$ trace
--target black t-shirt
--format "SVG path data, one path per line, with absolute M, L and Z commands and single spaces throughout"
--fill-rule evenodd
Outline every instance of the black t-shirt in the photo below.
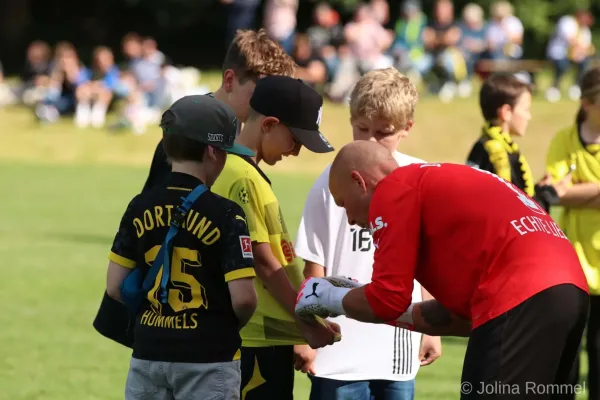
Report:
M 244 212 L 236 203 L 207 191 L 195 202 L 187 216 L 186 222 L 173 241 L 173 251 L 167 303 L 161 303 L 159 292 L 162 269 L 135 320 L 133 358 L 158 361 L 206 363 L 230 361 L 239 356 L 238 351 L 241 345 L 237 319 L 233 310 L 227 282 L 237 279 L 255 276 L 252 254 L 248 249 L 251 244 Z M 123 217 L 111 251 L 110 259 L 121 265 L 143 269 L 144 274 L 149 270 L 167 234 L 171 216 L 191 190 L 202 183 L 196 178 L 187 174 L 170 173 L 165 185 L 153 188 L 135 197 L 130 203 Z

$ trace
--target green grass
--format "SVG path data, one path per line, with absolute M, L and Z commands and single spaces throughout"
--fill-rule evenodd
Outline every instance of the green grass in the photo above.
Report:
M 91 324 L 103 292 L 108 251 L 123 211 L 131 197 L 142 187 L 160 133 L 154 128 L 144 136 L 114 135 L 92 129 L 77 131 L 69 121 L 46 127 L 39 127 L 28 112 L 18 109 L 0 110 L 0 185 L 2 192 L 0 207 L 0 348 L 0 400 L 70 400 L 93 399 L 106 400 L 122 398 L 130 353 L 125 349 L 105 339 L 94 331 Z M 407 153 L 431 161 L 462 162 L 479 132 L 480 117 L 474 100 L 457 101 L 446 106 L 425 98 L 418 107 L 415 127 L 400 149 Z M 295 233 L 307 193 L 316 176 L 334 155 L 316 155 L 303 151 L 298 158 L 285 160 L 274 168 L 266 168 L 281 202 L 288 227 Z M 465 340 L 444 339 L 442 357 L 432 365 L 421 369 L 417 379 L 417 399 L 455 399 L 459 397 L 459 384 Z M 519 143 L 538 177 L 543 173 L 543 162 L 548 143 L 555 132 L 573 121 L 577 105 L 566 101 L 552 106 L 536 99 L 533 108 L 534 117 L 527 136 Z M 322 129 L 334 146 L 339 147 L 351 139 L 347 107 L 326 104 Z M 310 388 L 306 377 L 297 374 L 296 399 L 307 399 Z

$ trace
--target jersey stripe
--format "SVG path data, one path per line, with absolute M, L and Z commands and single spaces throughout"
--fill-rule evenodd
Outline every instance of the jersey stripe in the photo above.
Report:
M 393 367 L 392 373 L 406 375 L 412 373 L 413 367 L 412 352 L 413 354 L 411 332 L 405 329 L 396 327 L 394 333 L 394 344 Z

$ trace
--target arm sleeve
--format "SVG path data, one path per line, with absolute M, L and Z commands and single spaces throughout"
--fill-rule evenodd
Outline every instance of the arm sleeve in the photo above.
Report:
M 236 204 L 231 201 L 231 207 L 225 212 L 223 228 L 222 231 L 224 236 L 221 242 L 221 252 L 222 256 L 221 266 L 226 282 L 234 280 L 256 276 L 253 264 L 252 244 L 246 223 L 246 217 L 242 209 Z
M 121 220 L 119 228 L 114 240 L 109 256 L 109 260 L 127 268 L 136 268 L 136 253 L 138 234 L 136 227 L 136 221 L 138 221 L 141 227 L 141 220 L 134 218 L 134 212 L 135 206 L 138 196 L 136 196 L 129 204 Z
M 328 188 L 328 170 L 324 174 L 319 177 L 309 192 L 296 236 L 296 244 L 295 249 L 298 256 L 304 260 L 324 266 L 326 258 L 325 251 L 327 247 L 329 234 L 329 224 L 332 223 L 328 210 L 328 201 L 331 201 L 331 195 Z
M 420 236 L 421 208 L 418 189 L 407 186 L 399 186 L 396 182 L 393 186 L 383 181 L 376 190 L 372 200 L 369 220 L 373 231 L 373 241 L 376 246 L 373 269 L 372 282 L 365 287 L 365 293 L 370 306 L 376 316 L 383 321 L 387 322 L 395 320 L 406 311 L 411 303 L 416 268 L 420 247 Z
M 228 198 L 238 204 L 242 209 L 246 216 L 247 225 L 252 242 L 265 243 L 270 242 L 269 237 L 269 233 L 266 222 L 266 214 L 264 205 L 254 184 L 250 179 L 244 178 L 238 180 L 232 184 Z

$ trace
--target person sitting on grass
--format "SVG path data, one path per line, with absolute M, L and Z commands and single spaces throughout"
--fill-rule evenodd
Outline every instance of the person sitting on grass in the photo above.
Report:
M 119 86 L 120 72 L 114 61 L 114 57 L 112 51 L 106 47 L 97 47 L 94 51 L 93 57 L 94 63 L 92 80 L 81 85 L 76 90 L 76 95 L 77 103 L 75 117 L 75 123 L 78 128 L 85 128 L 90 124 L 96 128 L 102 128 L 105 123 L 107 111 L 113 99 L 115 92 Z

